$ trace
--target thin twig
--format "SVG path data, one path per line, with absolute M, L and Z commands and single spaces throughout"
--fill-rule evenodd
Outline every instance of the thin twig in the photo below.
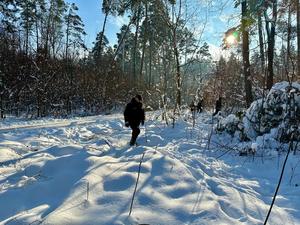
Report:
M 279 190 L 280 185 L 281 183 L 285 168 L 288 157 L 290 152 L 293 147 L 293 136 L 292 134 L 292 139 L 291 139 L 287 154 L 283 165 L 279 180 L 277 186 L 276 190 L 273 197 L 272 202 L 269 209 L 268 213 L 264 222 L 264 225 L 266 225 L 268 220 L 274 204 L 276 199 L 277 194 Z
M 217 157 L 215 158 L 218 159 L 225 155 L 229 152 L 235 149 L 231 149 L 231 148 L 227 150 L 224 152 L 224 153 Z
M 135 187 L 132 198 L 130 207 L 129 216 L 131 215 L 133 204 L 136 192 L 139 179 L 140 175 L 141 168 L 141 164 L 142 164 L 145 153 L 146 152 L 144 152 L 141 158 L 139 166 L 138 174 L 136 182 Z

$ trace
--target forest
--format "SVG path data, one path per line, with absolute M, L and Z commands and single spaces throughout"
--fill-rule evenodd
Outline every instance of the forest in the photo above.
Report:
M 274 83 L 284 80 L 290 82 L 299 80 L 300 62 L 300 47 L 299 2 L 294 0 L 240 1 L 231 2 L 239 14 L 234 18 L 235 26 L 224 31 L 222 49 L 230 49 L 230 56 L 220 56 L 218 60 L 213 60 L 208 43 L 201 37 L 207 27 L 207 15 L 199 15 L 196 7 L 212 8 L 221 11 L 222 6 L 217 6 L 213 0 L 196 4 L 195 1 L 181 0 L 148 0 L 106 0 L 100 2 L 104 19 L 92 48 L 87 48 L 85 41 L 86 32 L 84 24 L 78 13 L 78 8 L 75 3 L 69 3 L 63 0 L 2 0 L 0 4 L 0 40 L 1 44 L 0 55 L 0 109 L 2 119 L 6 114 L 23 115 L 32 118 L 49 116 L 61 117 L 76 113 L 90 115 L 102 112 L 109 112 L 122 106 L 136 92 L 142 93 L 149 109 L 161 109 L 177 111 L 186 106 L 193 100 L 203 99 L 205 106 L 210 110 L 219 96 L 223 97 L 223 104 L 228 112 L 235 112 L 242 108 L 249 107 L 252 101 L 265 95 Z M 106 24 L 107 19 L 121 16 L 127 17 L 129 22 L 123 25 L 117 35 L 117 44 L 111 45 L 105 34 L 109 28 Z
M 85 20 L 93 1 L 86 0 L 0 0 L 0 224 L 33 224 L 74 225 L 99 224 L 108 225 L 175 224 L 207 225 L 224 224 L 300 224 L 300 160 L 299 156 L 300 120 L 300 0 L 98 0 L 100 21 L 94 21 L 95 36 L 91 35 L 90 22 Z M 87 11 L 85 15 L 79 6 L 85 6 Z M 111 36 L 115 29 L 116 41 Z M 112 27 L 112 21 L 120 25 Z

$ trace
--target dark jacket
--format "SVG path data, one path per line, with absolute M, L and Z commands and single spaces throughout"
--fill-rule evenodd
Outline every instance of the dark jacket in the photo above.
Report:
M 220 96 L 219 98 L 216 102 L 216 111 L 219 112 L 221 110 L 222 106 L 222 99 Z
M 145 112 L 143 108 L 143 104 L 139 102 L 138 103 L 134 97 L 128 105 L 127 103 L 124 113 L 125 124 L 128 121 L 130 126 L 138 127 L 140 124 L 140 123 L 144 124 L 145 116 Z
M 197 110 L 198 112 L 202 112 L 203 108 L 202 109 L 203 105 L 203 99 L 200 99 L 197 105 Z

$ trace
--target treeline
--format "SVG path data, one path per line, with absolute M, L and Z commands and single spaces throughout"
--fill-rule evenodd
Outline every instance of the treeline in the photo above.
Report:
M 75 4 L 68 4 L 62 0 L 6 0 L 0 2 L 0 110 L 2 119 L 7 113 L 16 115 L 25 114 L 31 117 L 38 117 L 50 115 L 65 116 L 72 113 L 98 113 L 115 107 L 126 98 L 132 88 L 117 64 L 113 63 L 113 57 L 111 53 L 103 53 L 101 60 L 97 58 L 96 47 L 91 54 L 87 49 L 84 42 L 85 34 L 84 25 L 77 13 L 78 9 Z
M 299 10 L 299 2 L 294 0 L 282 1 L 236 1 L 236 7 L 242 9 L 236 26 L 225 32 L 224 47 L 237 50 L 229 57 L 221 57 L 217 62 L 212 60 L 208 44 L 202 41 L 201 35 L 205 30 L 208 19 L 204 17 L 201 21 L 195 22 L 204 12 L 198 9 L 204 6 L 204 11 L 211 7 L 211 1 L 204 5 L 194 1 L 154 0 L 143 1 L 115 0 L 102 0 L 103 24 L 91 50 L 86 49 L 84 40 L 85 34 L 84 25 L 78 14 L 78 7 L 74 4 L 68 4 L 63 0 L 6 0 L 0 2 L 0 108 L 2 118 L 6 112 L 17 114 L 24 113 L 31 116 L 66 115 L 76 112 L 97 113 L 113 109 L 123 105 L 136 91 L 143 95 L 148 105 L 155 109 L 159 108 L 179 110 L 183 106 L 204 97 L 205 106 L 211 107 L 219 96 L 223 96 L 224 104 L 230 109 L 249 106 L 252 100 L 262 96 L 276 81 L 285 80 L 292 81 L 299 80 L 300 56 L 299 39 L 300 35 Z M 117 16 L 128 17 L 128 23 L 122 26 L 117 35 L 117 42 L 113 47 L 106 37 L 107 23 L 108 18 Z M 227 43 L 227 38 L 234 35 L 236 39 L 234 45 Z
M 241 15 L 240 19 L 235 26 L 226 31 L 224 37 L 224 48 L 235 50 L 227 59 L 221 58 L 216 64 L 214 73 L 210 78 L 203 89 L 207 100 L 207 104 L 211 104 L 219 96 L 223 96 L 225 105 L 229 111 L 235 108 L 248 107 L 254 99 L 261 98 L 267 95 L 268 91 L 274 83 L 285 80 L 291 82 L 300 80 L 300 4 L 298 0 L 278 0 L 264 1 L 249 0 L 245 1 L 235 1 L 235 7 L 240 10 Z
M 208 44 L 199 40 L 199 30 L 204 29 L 205 24 L 198 24 L 196 28 L 192 27 L 190 23 L 195 15 L 189 13 L 189 6 L 184 1 L 164 0 L 133 1 L 117 0 L 104 0 L 102 7 L 105 17 L 102 29 L 97 38 L 99 44 L 97 45 L 101 50 L 96 52 L 100 53 L 105 49 L 109 53 L 109 43 L 105 37 L 107 17 L 123 16 L 124 14 L 128 16 L 128 23 L 122 26 L 120 30 L 117 34 L 117 43 L 112 49 L 116 63 L 121 69 L 125 76 L 135 84 L 143 84 L 143 89 L 147 100 L 147 104 L 154 108 L 174 108 L 179 110 L 181 106 L 190 101 L 193 96 L 200 96 L 199 88 L 205 76 L 210 73 L 211 61 Z
M 186 18 L 183 18 L 183 4 L 177 4 L 173 1 L 124 1 L 110 0 L 102 2 L 102 10 L 105 15 L 104 24 L 95 41 L 93 48 L 89 51 L 86 47 L 84 41 L 85 32 L 83 23 L 77 12 L 79 8 L 74 4 L 68 4 L 62 0 L 5 0 L 0 3 L 1 20 L 0 25 L 0 40 L 1 44 L 0 57 L 0 101 L 1 117 L 6 113 L 13 113 L 17 115 L 21 113 L 36 117 L 56 114 L 65 115 L 81 110 L 88 113 L 99 113 L 122 105 L 136 92 L 142 93 L 151 107 L 156 108 L 162 107 L 167 108 L 174 107 L 179 108 L 185 101 L 189 101 L 191 95 L 199 89 L 199 85 L 210 65 L 210 55 L 206 42 L 200 49 L 200 42 L 195 39 L 195 34 L 187 28 Z M 117 45 L 111 46 L 105 35 L 107 16 L 123 16 L 128 15 L 129 23 L 123 26 L 117 36 Z

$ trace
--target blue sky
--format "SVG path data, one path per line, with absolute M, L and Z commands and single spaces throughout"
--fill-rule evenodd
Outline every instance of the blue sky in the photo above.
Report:
M 213 55 L 215 51 L 219 51 L 223 36 L 224 32 L 229 28 L 236 25 L 238 12 L 234 13 L 233 4 L 226 4 L 222 9 L 222 11 L 212 11 L 213 7 L 218 7 L 222 2 L 222 0 L 216 3 L 212 3 L 212 7 L 203 7 L 203 3 L 201 3 L 201 0 L 191 0 L 193 4 L 192 7 L 195 4 L 194 8 L 200 8 L 195 14 L 197 18 L 196 18 L 194 22 L 197 29 L 197 23 L 201 23 L 204 19 L 205 15 L 208 15 L 207 25 L 206 25 L 203 36 L 202 35 L 202 40 L 208 42 L 211 48 Z M 85 30 L 87 34 L 86 39 L 86 43 L 89 48 L 91 48 L 92 44 L 95 40 L 97 34 L 102 28 L 104 16 L 101 10 L 102 2 L 101 0 L 67 0 L 67 2 L 74 3 L 78 6 L 79 10 L 78 12 L 82 19 L 85 25 Z M 122 25 L 123 24 L 127 23 L 128 19 L 126 18 L 109 16 L 108 19 L 105 34 L 108 38 L 111 44 L 116 43 L 116 34 L 119 30 Z
M 101 10 L 102 2 L 101 0 L 67 0 L 67 2 L 74 3 L 78 6 L 79 10 L 78 9 L 78 13 L 82 19 L 85 25 L 85 30 L 87 34 L 86 39 L 86 43 L 90 49 L 92 46 L 92 42 L 94 42 L 97 34 L 102 28 L 104 17 Z M 122 22 L 120 18 L 117 19 L 109 16 L 105 34 L 112 43 L 116 41 L 116 34 L 119 30 L 121 22 Z

